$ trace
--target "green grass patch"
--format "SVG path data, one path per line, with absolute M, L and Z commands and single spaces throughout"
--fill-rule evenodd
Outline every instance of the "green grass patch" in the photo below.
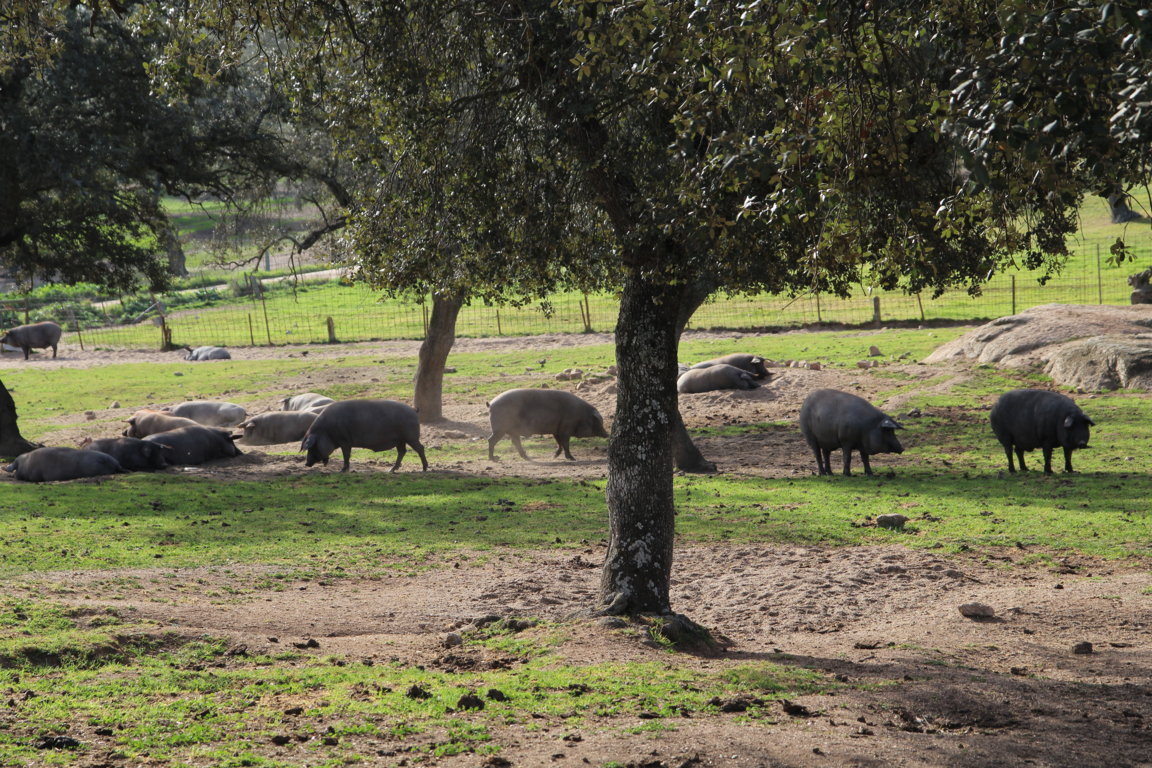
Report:
M 672 731 L 681 718 L 717 716 L 720 701 L 739 695 L 750 700 L 744 719 L 769 722 L 769 704 L 776 698 L 845 688 L 824 674 L 782 663 L 749 663 L 729 672 L 690 670 L 657 663 L 566 664 L 553 639 L 556 628 L 540 625 L 521 631 L 515 648 L 499 641 L 500 631 L 489 631 L 465 641 L 485 645 L 507 661 L 490 670 L 452 672 L 395 664 L 294 654 L 292 663 L 233 647 L 218 638 L 169 637 L 150 646 L 139 644 L 117 656 L 103 656 L 98 665 L 64 659 L 52 665 L 0 665 L 0 684 L 20 686 L 12 728 L 0 732 L 0 763 L 31 764 L 46 757 L 60 765 L 84 764 L 96 740 L 118 752 L 122 761 L 175 765 L 297 765 L 302 759 L 325 765 L 371 759 L 382 744 L 398 746 L 418 757 L 499 752 L 492 733 L 506 728 L 600 729 L 639 732 L 630 725 L 640 718 L 644 732 Z M 66 610 L 45 602 L 26 602 L 0 609 L 0 619 L 42 631 L 82 633 L 86 631 Z M 33 745 L 42 738 L 69 735 L 82 737 L 77 750 L 37 751 Z M 33 616 L 52 616 L 48 626 Z M 10 629 L 0 622 L 0 639 Z

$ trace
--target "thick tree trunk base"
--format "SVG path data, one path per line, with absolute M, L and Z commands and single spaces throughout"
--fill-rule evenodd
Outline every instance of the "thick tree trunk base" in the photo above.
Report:
M 734 643 L 722 634 L 716 633 L 684 615 L 676 613 L 658 614 L 616 614 L 604 610 L 596 611 L 577 611 L 566 617 L 569 621 L 594 620 L 599 626 L 609 629 L 633 629 L 642 637 L 645 644 L 678 652 L 704 656 L 716 656 L 725 653 Z
M 43 446 L 28 441 L 18 436 L 14 438 L 0 439 L 0 458 L 5 459 L 12 459 L 18 456 Z

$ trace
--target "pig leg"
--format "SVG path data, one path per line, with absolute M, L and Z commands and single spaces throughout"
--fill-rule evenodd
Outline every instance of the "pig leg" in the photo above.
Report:
M 849 445 L 843 445 L 841 447 L 843 459 L 843 473 L 846 477 L 851 475 L 850 467 L 851 463 L 851 455 L 853 448 Z
M 341 449 L 343 456 L 343 467 L 340 472 L 349 472 L 350 463 L 351 445 L 342 445 Z
M 1051 460 L 1053 450 L 1051 446 L 1046 446 L 1042 448 L 1044 456 L 1044 473 L 1047 475 L 1052 475 Z
M 513 434 L 510 438 L 514 446 L 521 457 L 526 460 L 530 460 L 529 456 L 526 453 L 522 445 L 520 436 Z
M 425 455 L 425 451 L 423 445 L 419 441 L 415 441 L 408 444 L 416 451 L 422 463 L 422 471 L 428 471 L 428 463 Z
M 1016 454 L 1018 459 L 1018 463 L 1020 471 L 1027 471 L 1025 466 L 1024 459 L 1024 452 L 1021 448 L 1017 447 L 1016 450 Z
M 1065 467 L 1065 472 L 1073 472 L 1071 461 L 1072 448 L 1064 447 Z
M 31 347 L 27 346 L 22 346 L 22 348 L 25 360 L 28 360 L 30 356 Z
M 53 359 L 56 359 L 57 355 L 57 345 L 53 343 L 52 347 L 53 355 Z
M 504 435 L 504 433 L 494 431 L 494 432 L 488 441 L 489 447 L 489 456 L 490 460 L 495 461 L 499 459 L 494 454 L 494 447 Z
M 396 445 L 397 453 L 397 457 L 395 462 L 389 472 L 396 472 L 400 466 L 407 449 L 404 443 L 401 442 Z
M 824 475 L 831 475 L 832 473 L 830 461 L 831 449 L 821 449 L 818 447 L 814 449 L 817 459 L 819 474 Z
M 558 447 L 554 454 L 554 458 L 558 457 L 563 452 L 567 460 L 575 460 L 570 451 L 570 436 L 566 435 L 556 434 L 554 437 L 558 445 Z
M 1015 473 L 1015 468 L 1013 458 L 1013 450 L 1011 444 L 1004 444 L 1004 450 L 1007 458 L 1008 466 L 1009 473 Z
M 871 469 L 870 466 L 868 454 L 861 449 L 860 454 L 862 463 L 865 471 L 865 475 L 871 476 L 874 474 Z

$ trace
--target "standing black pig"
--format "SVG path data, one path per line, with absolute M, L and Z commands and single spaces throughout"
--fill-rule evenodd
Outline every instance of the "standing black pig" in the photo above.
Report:
M 1051 461 L 1053 449 L 1058 446 L 1063 447 L 1066 472 L 1072 472 L 1071 454 L 1073 450 L 1088 447 L 1090 426 L 1095 424 L 1069 397 L 1051 391 L 1023 389 L 1004 393 L 991 410 L 990 419 L 993 431 L 1004 448 L 1010 472 L 1015 472 L 1013 461 L 1013 449 L 1018 459 L 1021 472 L 1026 470 L 1023 453 L 1038 448 L 1043 449 L 1045 474 L 1052 474 Z
M 535 389 L 513 389 L 500 394 L 489 403 L 489 412 L 492 434 L 489 439 L 489 458 L 495 462 L 494 447 L 505 435 L 509 436 L 520 457 L 529 459 L 519 438 L 537 434 L 552 434 L 559 445 L 553 457 L 558 457 L 562 452 L 568 460 L 574 460 L 569 447 L 571 437 L 608 437 L 601 415 L 594 406 L 571 393 L 559 390 Z
M 29 359 L 31 348 L 52 348 L 53 358 L 57 358 L 57 347 L 62 334 L 62 328 L 51 320 L 27 325 L 18 326 L 8 330 L 0 339 L 0 345 L 6 344 L 10 346 L 17 347 L 23 351 L 25 360 Z
M 399 402 L 382 399 L 354 399 L 335 402 L 327 406 L 315 420 L 302 441 L 301 450 L 307 451 L 305 465 L 311 467 L 318 461 L 326 465 L 331 454 L 339 447 L 342 451 L 344 463 L 341 472 L 348 472 L 352 447 L 365 448 L 376 451 L 397 449 L 397 458 L 390 471 L 395 472 L 399 467 L 409 445 L 420 457 L 424 472 L 429 468 L 424 449 L 419 439 L 420 429 L 418 414 L 412 407 Z
M 830 453 L 839 448 L 843 453 L 843 475 L 850 475 L 851 453 L 854 449 L 859 451 L 866 475 L 872 475 L 868 456 L 881 453 L 903 453 L 903 448 L 894 431 L 903 427 L 880 410 L 858 396 L 836 390 L 818 389 L 809 394 L 802 406 L 799 417 L 801 433 L 816 456 L 819 474 L 824 475 L 831 474 Z

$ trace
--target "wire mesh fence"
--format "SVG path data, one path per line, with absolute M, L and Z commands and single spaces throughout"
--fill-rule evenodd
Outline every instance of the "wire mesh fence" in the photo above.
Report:
M 0 325 L 6 326 L 52 319 L 66 330 L 62 344 L 88 348 L 160 349 L 167 345 L 187 346 L 216 345 L 229 347 L 424 338 L 431 308 L 430 301 L 385 299 L 367 287 L 329 282 L 256 286 L 248 296 L 235 296 L 236 288 L 202 289 L 164 296 L 140 296 L 114 301 L 97 301 L 80 297 L 45 302 L 10 296 L 0 303 Z M 869 290 L 863 286 L 851 299 L 812 294 L 794 295 L 714 296 L 695 313 L 688 328 L 747 330 L 784 328 L 818 324 L 861 324 L 894 322 L 979 321 L 1016 313 L 1032 306 L 1049 303 L 1128 304 L 1130 291 L 1126 278 L 1136 267 L 1106 265 L 1107 244 L 1081 243 L 1081 253 L 1062 274 L 1041 286 L 1033 275 L 1023 272 L 994 276 L 976 297 L 957 290 L 939 297 Z M 471 337 L 613 331 L 619 303 L 613 295 L 565 293 L 526 307 L 490 306 L 475 302 L 460 310 L 456 334 Z

